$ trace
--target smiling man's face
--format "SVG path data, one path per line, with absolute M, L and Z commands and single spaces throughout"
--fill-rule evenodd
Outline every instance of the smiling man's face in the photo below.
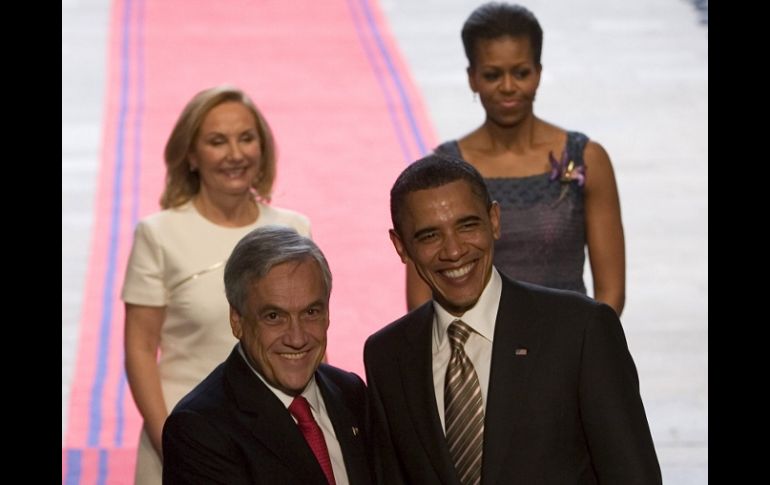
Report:
M 239 339 L 248 358 L 268 383 L 289 395 L 298 395 L 304 390 L 324 356 L 327 340 L 327 331 L 329 324 L 329 296 L 319 264 L 312 257 L 297 261 L 290 261 L 276 265 L 267 274 L 252 285 L 248 302 L 248 315 L 241 315 L 231 306 L 230 317 L 233 334 Z
M 476 304 L 491 275 L 494 251 L 494 241 L 500 237 L 499 218 L 499 206 L 494 202 L 488 210 L 481 199 L 472 192 L 470 184 L 462 179 L 438 187 L 416 191 L 407 195 L 399 224 L 400 234 L 391 229 L 391 239 L 403 262 L 412 261 L 423 280 L 431 287 L 434 299 L 453 315 L 459 316 Z

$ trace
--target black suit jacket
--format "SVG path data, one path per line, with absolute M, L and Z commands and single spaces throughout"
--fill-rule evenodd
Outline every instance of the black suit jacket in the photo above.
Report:
M 485 420 L 481 484 L 661 484 L 660 470 L 638 388 L 638 376 L 619 320 L 611 308 L 575 293 L 549 289 L 513 281 L 502 274 L 503 288 L 495 328 Z M 436 484 L 459 484 L 447 447 L 436 404 L 432 371 L 432 337 L 433 305 L 429 302 L 371 336 L 365 344 L 365 361 L 373 418 L 372 432 L 379 456 L 378 473 L 381 483 Z
M 179 402 L 166 421 L 163 430 L 163 484 L 221 483 L 226 484 L 275 484 L 328 485 L 325 477 L 314 455 L 285 406 L 252 371 L 235 348 L 226 361 Z M 365 386 L 358 376 L 321 363 L 315 377 L 342 451 L 350 484 L 370 484 L 372 480 L 366 442 L 367 399 Z

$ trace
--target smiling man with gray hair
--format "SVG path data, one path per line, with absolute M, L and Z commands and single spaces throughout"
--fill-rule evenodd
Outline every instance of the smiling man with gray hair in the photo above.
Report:
M 358 376 L 322 363 L 326 348 L 332 278 L 326 259 L 314 242 L 288 228 L 268 225 L 250 232 L 235 247 L 227 263 L 224 275 L 226 296 L 230 305 L 230 324 L 234 335 L 239 341 L 230 356 L 178 404 L 167 420 L 163 430 L 164 483 L 233 483 L 367 484 L 372 482 L 366 447 L 365 423 L 367 406 L 365 385 Z

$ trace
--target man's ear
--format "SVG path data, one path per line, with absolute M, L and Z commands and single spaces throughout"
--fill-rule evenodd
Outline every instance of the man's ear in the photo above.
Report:
M 233 334 L 236 339 L 240 340 L 243 334 L 243 324 L 241 315 L 238 312 L 233 306 L 230 306 L 230 321 L 231 329 Z
M 410 260 L 403 243 L 399 235 L 394 229 L 390 229 L 389 234 L 391 241 L 396 251 L 400 257 L 403 263 L 406 264 Z

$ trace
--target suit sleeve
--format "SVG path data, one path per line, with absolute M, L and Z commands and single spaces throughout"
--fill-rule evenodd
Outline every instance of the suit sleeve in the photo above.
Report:
M 166 420 L 163 431 L 163 483 L 173 485 L 206 483 L 213 484 L 246 484 L 251 482 L 238 460 L 242 453 L 234 447 L 226 436 L 199 414 L 191 411 L 176 411 Z
M 389 427 L 383 403 L 379 392 L 374 370 L 376 368 L 369 341 L 367 341 L 364 350 L 364 357 L 367 380 L 367 389 L 369 397 L 369 426 L 373 459 L 374 463 L 376 480 L 378 484 L 386 485 L 406 482 L 401 474 L 393 443 L 391 439 Z
M 603 304 L 597 306 L 593 317 L 586 327 L 581 358 L 579 393 L 582 420 L 593 464 L 600 483 L 637 485 L 662 484 L 661 474 L 639 390 L 639 379 L 619 319 L 611 308 Z

